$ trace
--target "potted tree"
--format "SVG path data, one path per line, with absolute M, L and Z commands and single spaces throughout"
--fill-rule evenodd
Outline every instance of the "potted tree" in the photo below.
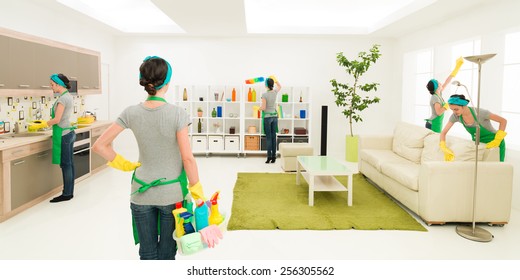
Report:
M 197 109 L 197 113 L 199 118 L 202 117 L 203 113 L 203 111 L 201 107 L 198 107 Z
M 350 60 L 344 56 L 343 52 L 338 53 L 336 59 L 339 65 L 345 68 L 347 75 L 352 81 L 344 84 L 338 82 L 334 79 L 330 81 L 333 88 L 332 91 L 336 99 L 335 103 L 339 108 L 343 109 L 342 112 L 349 122 L 349 128 L 350 134 L 346 138 L 346 160 L 350 162 L 357 162 L 358 140 L 358 136 L 353 134 L 353 121 L 358 122 L 363 121 L 360 112 L 368 108 L 370 104 L 377 103 L 381 100 L 377 97 L 361 96 L 359 91 L 367 93 L 373 91 L 377 91 L 377 87 L 380 83 L 360 83 L 360 78 L 369 70 L 370 66 L 376 62 L 381 56 L 379 49 L 380 45 L 375 44 L 368 52 L 359 52 L 358 56 L 359 60 Z

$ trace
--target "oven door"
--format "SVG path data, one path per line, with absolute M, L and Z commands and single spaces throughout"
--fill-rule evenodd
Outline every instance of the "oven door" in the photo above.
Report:
M 90 172 L 90 142 L 89 138 L 84 140 L 77 141 L 74 143 L 73 154 L 73 158 L 75 170 L 75 180 L 89 174 Z

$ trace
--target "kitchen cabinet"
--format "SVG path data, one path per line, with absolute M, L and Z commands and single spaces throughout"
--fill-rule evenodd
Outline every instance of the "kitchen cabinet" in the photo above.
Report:
M 81 94 L 83 90 L 83 92 L 90 90 L 100 90 L 100 85 L 99 56 L 91 55 L 90 54 L 78 53 L 77 57 L 78 59 L 78 93 Z
M 15 138 L 8 140 L 0 141 L 0 223 L 11 217 L 47 199 L 51 196 L 61 191 L 63 183 L 61 170 L 59 166 L 52 164 L 52 143 L 49 135 L 47 136 L 36 136 L 24 144 L 21 144 L 19 139 Z M 95 141 L 111 123 L 98 121 L 90 125 L 91 127 L 78 129 L 78 133 L 89 131 L 92 138 L 86 141 Z M 89 167 L 92 175 L 94 171 L 99 171 L 106 167 L 106 161 L 90 152 L 93 157 L 92 163 Z M 76 181 L 77 183 L 88 176 L 84 176 Z
M 52 164 L 52 150 L 50 149 L 35 154 L 11 161 L 11 208 L 15 209 L 41 196 L 46 194 L 62 184 L 60 167 Z
M 9 70 L 8 79 L 6 84 L 8 89 L 16 89 L 31 90 L 38 89 L 34 79 L 35 75 L 35 71 L 34 62 L 36 57 L 35 52 L 34 43 L 20 39 L 10 38 L 9 43 L 8 59 L 6 65 Z
M 8 61 L 9 41 L 9 37 L 0 35 L 0 57 L 1 65 L 2 65 Z M 6 88 L 7 84 L 8 76 L 9 71 L 7 67 L 0 66 L 0 89 L 2 89 Z
M 56 42 L 0 28 L 0 58 L 2 62 L 0 66 L 0 96 L 51 96 L 49 76 L 54 73 L 63 73 L 72 80 L 78 80 L 78 94 L 101 94 L 100 79 L 100 52 L 93 51 Z

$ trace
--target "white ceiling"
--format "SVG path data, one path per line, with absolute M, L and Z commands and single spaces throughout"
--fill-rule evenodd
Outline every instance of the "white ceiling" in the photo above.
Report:
M 267 34 L 251 34 L 247 32 L 243 0 L 151 0 L 167 15 L 173 19 L 187 34 L 168 36 L 215 36 L 230 37 L 263 36 Z M 411 14 L 405 16 L 366 35 L 358 35 L 361 36 L 394 37 L 399 37 L 432 25 L 438 24 L 453 17 L 462 16 L 468 11 L 480 5 L 492 3 L 496 0 L 438 0 L 432 4 Z M 86 22 L 90 25 L 96 25 L 116 35 L 131 36 L 99 22 L 83 14 L 62 5 L 54 0 L 28 0 L 37 5 L 41 5 L 58 13 L 70 13 L 73 17 Z M 279 36 L 312 36 L 317 34 L 306 34 L 301 32 L 296 34 L 275 34 Z M 327 34 L 331 36 L 346 35 L 344 34 Z

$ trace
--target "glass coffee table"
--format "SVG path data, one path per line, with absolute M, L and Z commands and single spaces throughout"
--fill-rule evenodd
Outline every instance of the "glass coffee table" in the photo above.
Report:
M 309 186 L 309 206 L 314 206 L 314 192 L 319 191 L 348 191 L 347 200 L 348 206 L 352 206 L 353 194 L 353 183 L 352 176 L 358 171 L 351 168 L 330 157 L 324 156 L 297 156 L 297 165 L 296 184 L 300 186 L 300 176 L 306 180 Z M 348 184 L 346 189 L 334 176 L 338 176 L 339 175 L 344 175 L 348 176 Z

